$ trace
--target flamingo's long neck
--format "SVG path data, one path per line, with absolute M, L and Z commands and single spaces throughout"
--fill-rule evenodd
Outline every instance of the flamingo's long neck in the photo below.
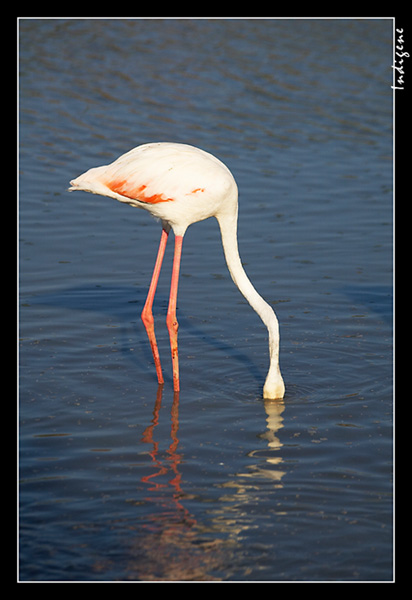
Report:
M 264 398 L 271 399 L 282 398 L 284 395 L 285 388 L 279 367 L 279 329 L 277 317 L 271 307 L 258 293 L 255 289 L 244 271 L 239 254 L 237 238 L 237 207 L 234 214 L 218 215 L 217 218 L 221 231 L 222 241 L 225 257 L 229 271 L 234 282 L 240 291 L 260 317 L 268 329 L 269 337 L 270 366 L 263 390 L 263 394 Z

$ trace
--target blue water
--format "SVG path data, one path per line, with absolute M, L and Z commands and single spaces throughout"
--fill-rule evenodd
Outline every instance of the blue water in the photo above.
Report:
M 19 447 L 19 581 L 391 581 L 393 576 L 392 521 L 392 20 L 244 19 L 21 19 L 19 23 L 20 196 L 19 203 Z M 283 402 L 263 401 L 261 392 L 268 364 L 266 329 L 235 287 L 226 269 L 216 220 L 212 219 L 189 227 L 184 241 L 178 304 L 181 394 L 173 394 L 166 319 L 173 244 L 169 243 L 154 308 L 157 336 L 165 374 L 165 387 L 158 389 L 150 348 L 140 319 L 160 237 L 160 227 L 149 214 L 96 195 L 66 192 L 70 180 L 93 165 L 107 164 L 132 147 L 151 140 L 191 143 L 217 155 L 232 170 L 240 189 L 239 244 L 244 267 L 259 292 L 277 311 L 281 334 L 281 367 L 287 390 Z

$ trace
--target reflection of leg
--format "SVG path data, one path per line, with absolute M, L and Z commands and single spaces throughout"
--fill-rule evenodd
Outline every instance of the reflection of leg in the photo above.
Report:
M 158 425 L 159 419 L 159 413 L 161 406 L 163 390 L 163 384 L 158 386 L 155 405 L 153 412 L 153 418 L 150 425 L 144 430 L 142 437 L 142 441 L 146 443 L 150 443 L 154 444 L 153 433 L 154 428 Z
M 173 377 L 174 391 L 179 391 L 180 387 L 179 382 L 178 345 L 177 337 L 178 329 L 178 324 L 176 316 L 176 312 L 177 296 L 180 265 L 182 248 L 183 236 L 175 236 L 175 249 L 173 267 L 169 304 L 166 321 L 169 333 L 171 347 L 173 370 Z
M 158 253 L 146 302 L 141 315 L 150 343 L 153 355 L 159 384 L 164 383 L 162 372 L 159 353 L 154 330 L 154 320 L 152 310 L 153 303 L 159 277 L 168 237 L 168 233 L 164 228 L 162 232 Z
M 141 481 L 145 483 L 153 483 L 153 487 L 149 488 L 150 491 L 156 491 L 166 485 L 155 481 L 150 481 L 166 474 L 168 470 L 166 466 L 164 466 L 158 456 L 158 447 L 159 443 L 154 441 L 154 430 L 159 421 L 159 412 L 161 407 L 163 387 L 162 384 L 158 386 L 155 405 L 153 412 L 153 418 L 150 425 L 144 430 L 142 437 L 142 442 L 152 444 L 153 447 L 149 454 L 157 468 L 157 470 L 150 474 L 146 475 L 141 478 Z

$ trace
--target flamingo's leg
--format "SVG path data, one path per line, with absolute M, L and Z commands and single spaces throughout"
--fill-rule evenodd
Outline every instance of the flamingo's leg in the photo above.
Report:
M 178 350 L 177 332 L 178 334 L 178 324 L 176 316 L 176 311 L 178 284 L 183 240 L 183 236 L 175 236 L 175 246 L 173 267 L 169 303 L 166 321 L 169 333 L 171 349 L 173 370 L 173 377 L 174 391 L 176 392 L 180 390 L 179 377 Z
M 169 232 L 162 228 L 162 233 L 155 265 L 147 297 L 141 316 L 143 322 L 149 339 L 153 355 L 159 385 L 164 383 L 161 366 L 159 353 L 154 330 L 154 319 L 152 309 L 155 294 L 166 247 Z

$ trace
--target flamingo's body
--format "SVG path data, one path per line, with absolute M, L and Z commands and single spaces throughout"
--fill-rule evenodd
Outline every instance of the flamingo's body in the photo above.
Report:
M 225 256 L 230 273 L 236 285 L 267 326 L 269 333 L 270 367 L 263 390 L 264 398 L 283 398 L 285 389 L 279 368 L 279 343 L 278 322 L 272 309 L 253 288 L 242 266 L 238 251 L 237 236 L 238 193 L 236 183 L 229 169 L 220 161 L 209 153 L 189 145 L 160 142 L 138 146 L 120 157 L 110 165 L 93 168 L 71 181 L 70 190 L 82 190 L 114 198 L 122 202 L 145 209 L 162 221 L 162 234 L 157 258 L 147 299 L 141 316 L 151 344 L 159 383 L 164 383 L 154 330 L 152 306 L 169 232 L 173 229 L 175 236 L 175 250 L 169 306 L 166 319 L 171 343 L 174 386 L 175 392 L 180 389 L 178 364 L 176 304 L 179 272 L 183 237 L 188 226 L 193 223 L 214 216 L 218 221 L 220 227 Z

